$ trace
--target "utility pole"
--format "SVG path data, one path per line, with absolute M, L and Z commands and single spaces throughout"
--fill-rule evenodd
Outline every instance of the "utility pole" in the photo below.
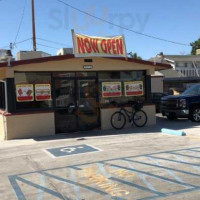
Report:
M 31 0 L 31 4 L 32 16 L 32 37 L 33 47 L 33 51 L 34 51 L 38 50 L 36 48 L 36 40 L 35 25 L 35 17 L 34 4 L 34 0 Z

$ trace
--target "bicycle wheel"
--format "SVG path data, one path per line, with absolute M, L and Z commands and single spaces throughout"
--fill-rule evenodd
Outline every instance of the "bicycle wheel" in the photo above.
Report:
M 147 116 L 145 112 L 141 110 L 137 111 L 136 111 L 133 116 L 133 122 L 137 127 L 141 127 L 145 126 L 145 125 L 147 122 Z
M 126 122 L 126 118 L 124 114 L 120 112 L 115 112 L 111 117 L 111 124 L 113 128 L 117 129 L 121 129 L 125 126 Z

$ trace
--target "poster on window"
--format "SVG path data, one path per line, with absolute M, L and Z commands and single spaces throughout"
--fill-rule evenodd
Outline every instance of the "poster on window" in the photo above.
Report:
M 49 84 L 36 84 L 35 87 L 35 100 L 38 101 L 46 101 L 51 100 L 51 85 Z
M 124 84 L 125 96 L 142 96 L 144 93 L 143 82 L 141 81 L 135 81 L 131 82 L 125 82 Z
M 17 102 L 25 102 L 34 101 L 34 97 L 33 84 L 17 84 L 16 87 L 16 92 Z
M 102 82 L 102 97 L 106 98 L 109 97 L 120 97 L 122 94 L 121 86 L 121 82 Z

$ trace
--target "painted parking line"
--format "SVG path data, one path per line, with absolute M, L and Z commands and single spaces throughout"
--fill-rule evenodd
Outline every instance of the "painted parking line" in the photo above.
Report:
M 154 159 L 156 159 L 160 160 L 158 159 L 163 160 L 173 162 L 180 164 L 191 165 L 192 166 L 196 166 L 200 167 L 200 165 L 198 164 L 192 163 L 181 161 L 174 160 L 161 157 L 151 156 L 152 155 L 148 155 L 146 156 Z
M 177 169 L 169 167 L 161 166 L 162 165 L 157 165 L 149 163 L 147 163 L 139 161 L 127 159 L 123 159 L 129 161 L 129 162 L 138 163 L 144 165 L 155 167 L 168 170 L 177 172 L 182 173 L 188 175 L 199 177 L 200 177 L 200 174 L 189 172 L 182 170 Z M 155 163 L 155 160 L 154 161 Z
M 171 183 L 174 183 L 179 185 L 191 187 L 195 187 L 195 185 L 184 183 L 181 182 L 173 179 L 167 178 L 163 176 L 161 176 L 148 172 L 143 171 L 141 170 L 133 169 L 126 167 L 118 165 L 110 164 L 112 166 L 128 170 L 129 171 L 138 172 L 136 173 L 144 174 L 148 176 L 153 177 L 157 179 Z
M 81 198 L 80 187 L 76 185 L 72 186 L 74 187 L 75 195 L 77 200 L 83 199 Z M 70 172 L 71 178 L 71 179 L 73 182 L 77 182 L 76 176 L 75 173 L 75 169 L 71 168 L 70 170 L 71 174 Z
M 157 195 L 163 195 L 163 193 L 158 192 L 149 181 L 146 180 L 148 179 L 146 179 L 144 174 L 137 173 L 139 177 L 146 186 L 151 192 L 156 194 Z M 132 165 L 130 164 L 129 160 L 124 159 L 129 168 L 134 169 Z
M 77 200 L 84 198 L 84 194 L 91 194 L 94 199 L 130 200 L 136 199 L 139 200 L 147 200 L 156 199 L 162 197 L 167 197 L 175 195 L 200 190 L 200 174 L 197 173 L 200 171 L 200 165 L 196 163 L 192 163 L 190 159 L 196 159 L 198 163 L 198 157 L 192 154 L 198 153 L 200 147 L 193 147 L 195 148 L 182 149 L 136 156 L 132 156 L 82 164 L 44 170 L 27 173 L 11 176 L 9 176 L 9 181 L 13 188 L 17 200 L 24 200 L 29 199 L 26 187 L 31 187 L 36 189 L 37 193 L 35 199 L 39 200 L 49 198 L 45 195 L 52 196 L 52 198 L 64 199 L 63 195 L 47 184 L 48 179 L 54 181 L 66 187 L 70 187 L 70 191 L 73 190 L 73 197 L 68 197 L 74 200 L 75 195 Z M 74 155 L 80 153 L 86 153 L 88 146 L 84 152 L 79 152 L 79 149 L 85 149 L 84 145 L 76 145 L 78 146 L 62 147 L 59 148 L 61 152 L 67 153 L 67 155 Z M 159 186 L 163 185 L 168 183 L 169 190 L 167 189 L 163 191 Z M 163 171 L 159 175 L 154 173 L 159 171 L 150 170 L 153 168 Z M 182 170 L 180 166 L 187 166 L 188 171 Z M 194 177 L 197 180 L 188 184 Z M 192 172 L 194 168 L 198 171 L 196 173 Z M 192 155 L 186 155 L 187 151 L 191 153 Z M 39 177 L 32 180 L 30 174 L 33 177 Z M 67 173 L 67 176 L 63 176 L 62 173 Z M 59 156 L 56 151 L 55 156 Z M 173 154 L 174 159 L 170 158 Z M 141 196 L 137 194 L 141 192 Z M 83 148 L 77 148 L 82 146 Z M 145 193 L 146 196 L 142 195 Z M 62 154 L 61 157 L 65 155 Z
M 199 153 L 200 151 L 192 149 L 187 150 L 190 151 Z
M 200 159 L 200 157 L 196 156 L 188 155 L 175 152 L 170 152 L 169 154 L 177 155 L 187 157 L 198 159 Z
M 42 200 L 43 198 L 44 191 L 39 189 L 37 197 L 37 200 Z M 44 188 L 45 184 L 45 176 L 43 175 L 41 175 L 40 180 L 40 186 L 43 186 Z
M 22 190 L 18 184 L 17 181 L 17 175 L 13 175 L 15 176 L 10 176 L 8 177 L 11 185 L 12 185 L 13 190 L 16 197 L 16 199 L 21 200 L 26 200 L 26 199 L 23 192 L 22 191 Z

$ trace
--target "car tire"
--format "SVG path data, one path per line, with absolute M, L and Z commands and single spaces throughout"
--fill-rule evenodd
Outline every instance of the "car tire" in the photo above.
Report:
M 167 116 L 167 119 L 173 121 L 171 120 L 176 120 L 177 118 L 175 114 L 171 113 Z
M 190 112 L 190 120 L 194 122 L 200 122 L 200 107 L 195 107 L 191 109 Z

